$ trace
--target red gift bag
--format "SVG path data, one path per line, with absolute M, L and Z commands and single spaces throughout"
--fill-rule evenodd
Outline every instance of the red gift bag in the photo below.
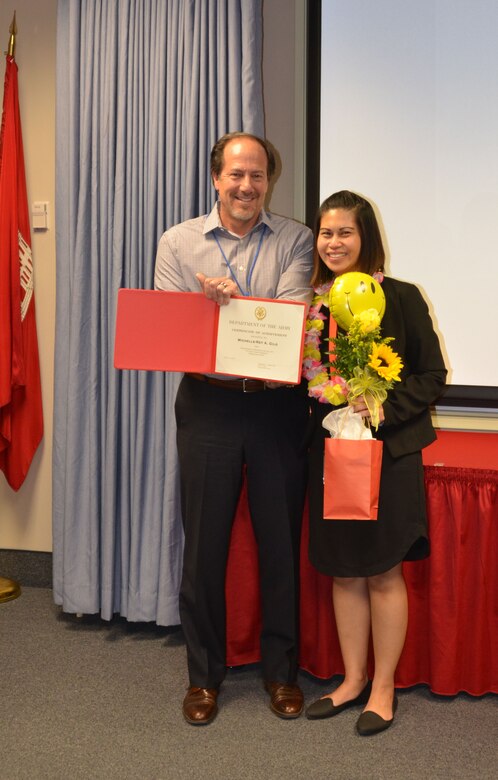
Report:
M 324 465 L 324 502 L 323 515 L 325 519 L 377 520 L 383 443 L 375 439 L 350 440 L 346 439 L 330 438 L 325 440 Z

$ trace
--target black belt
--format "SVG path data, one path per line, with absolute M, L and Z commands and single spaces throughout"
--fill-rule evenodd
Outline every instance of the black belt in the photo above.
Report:
M 224 380 L 198 373 L 187 372 L 186 376 L 209 384 L 227 389 L 234 390 L 246 393 L 251 393 L 266 390 L 266 385 L 263 380 L 243 378 L 237 379 L 228 379 Z

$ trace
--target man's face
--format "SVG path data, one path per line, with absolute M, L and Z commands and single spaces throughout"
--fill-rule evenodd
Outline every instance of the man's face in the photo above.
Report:
M 240 138 L 229 142 L 224 149 L 222 169 L 218 177 L 213 173 L 213 182 L 218 194 L 220 202 L 220 217 L 223 225 L 236 234 L 245 235 L 256 223 L 260 212 L 263 206 L 266 193 L 268 189 L 267 158 L 264 148 L 255 140 L 248 138 Z

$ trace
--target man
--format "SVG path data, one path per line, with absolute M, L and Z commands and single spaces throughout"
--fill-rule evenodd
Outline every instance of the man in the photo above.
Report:
M 186 374 L 181 381 L 175 405 L 185 547 L 179 611 L 186 641 L 190 686 L 183 703 L 183 716 L 191 725 L 209 724 L 217 714 L 218 691 L 226 673 L 225 575 L 232 524 L 246 466 L 249 507 L 258 547 L 262 609 L 261 655 L 263 676 L 272 711 L 281 718 L 295 718 L 302 712 L 303 696 L 297 684 L 299 542 L 305 490 L 304 434 L 309 412 L 304 388 L 283 386 L 252 379 Z M 159 241 L 154 282 L 157 289 L 202 292 L 220 305 L 228 305 L 232 294 L 309 301 L 313 238 L 309 229 L 289 219 L 267 213 L 262 206 L 276 162 L 268 142 L 243 132 L 224 135 L 211 151 L 211 176 L 219 199 L 210 214 L 187 221 L 168 230 Z M 196 323 L 186 325 L 192 332 Z

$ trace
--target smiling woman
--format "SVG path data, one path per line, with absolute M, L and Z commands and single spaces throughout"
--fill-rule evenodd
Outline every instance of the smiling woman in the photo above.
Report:
M 353 212 L 342 209 L 331 209 L 322 216 L 320 228 L 317 240 L 317 250 L 327 267 L 336 275 L 356 270 L 361 248 L 361 238 L 359 234 Z
M 401 563 L 406 560 L 419 560 L 428 556 L 429 548 L 421 450 L 435 439 L 429 409 L 444 387 L 446 372 L 439 345 L 427 307 L 416 286 L 375 273 L 382 281 L 382 289 L 372 273 L 383 269 L 384 253 L 373 205 L 359 194 L 345 190 L 330 195 L 321 205 L 315 225 L 316 249 L 314 256 L 315 295 L 308 313 L 304 370 L 311 399 L 311 431 L 309 449 L 309 556 L 312 564 L 320 573 L 333 577 L 333 602 L 345 673 L 337 689 L 307 707 L 308 719 L 329 718 L 352 706 L 366 707 L 356 723 L 357 732 L 363 736 L 375 734 L 392 726 L 397 706 L 393 677 L 405 642 L 409 606 Z M 344 439 L 363 439 L 365 420 L 371 432 L 370 441 L 337 441 L 326 436 L 331 419 L 343 414 L 360 425 L 359 436 L 344 435 Z M 340 511 L 331 514 L 325 496 L 331 478 L 335 496 L 352 484 L 355 492 L 343 498 Z M 335 332 L 330 290 L 341 284 L 339 312 L 345 315 L 337 324 L 348 332 Z M 343 449 L 339 461 L 327 470 L 329 444 L 355 446 L 351 461 Z M 372 483 L 380 487 L 377 501 L 363 508 L 355 502 L 363 486 L 370 498 Z M 379 483 L 369 461 L 373 444 L 382 457 Z M 368 647 L 371 634 L 374 653 L 374 679 L 368 680 Z M 331 404 L 343 408 L 330 412 Z

